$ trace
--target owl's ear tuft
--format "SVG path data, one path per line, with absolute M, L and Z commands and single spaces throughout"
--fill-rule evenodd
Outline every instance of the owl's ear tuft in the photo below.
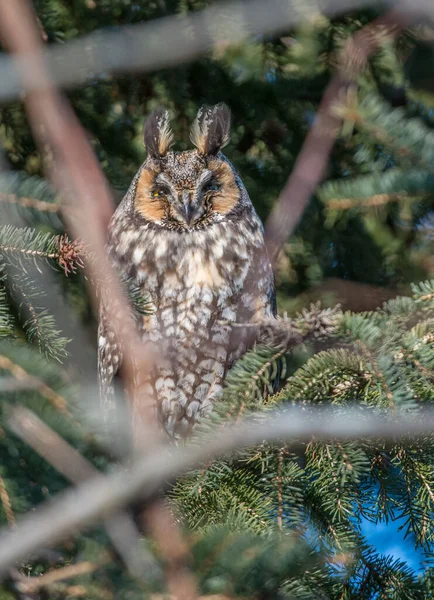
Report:
M 170 120 L 168 110 L 161 108 L 157 108 L 147 118 L 144 125 L 144 144 L 149 154 L 154 158 L 161 158 L 168 152 L 173 142 L 173 133 L 170 127 Z
M 191 140 L 201 154 L 208 155 L 215 155 L 229 142 L 231 115 L 229 107 L 225 103 L 220 103 L 214 106 L 204 106 L 199 109 L 197 116 L 193 124 L 190 135 Z

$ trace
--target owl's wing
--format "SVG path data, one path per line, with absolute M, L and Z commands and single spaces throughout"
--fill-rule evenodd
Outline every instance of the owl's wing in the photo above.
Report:
M 98 331 L 98 376 L 100 392 L 100 399 L 105 419 L 116 410 L 115 392 L 114 379 L 121 365 L 122 359 L 122 351 L 120 346 L 115 337 L 115 334 L 109 324 L 106 312 L 102 304 L 100 311 L 100 317 Z
M 122 403 L 128 398 L 128 391 L 124 386 L 124 382 L 116 377 L 121 369 L 125 348 L 124 344 L 128 343 L 126 335 L 130 332 L 126 329 L 122 331 L 122 323 L 118 324 L 121 329 L 116 337 L 112 322 L 113 315 L 117 314 L 116 307 L 106 293 L 102 295 L 100 306 L 100 314 L 98 332 L 98 375 L 101 407 L 103 411 L 105 426 L 108 431 L 114 431 L 123 413 Z M 144 341 L 149 330 L 150 320 L 154 310 L 154 305 L 150 294 L 140 288 L 130 279 L 121 276 L 121 283 L 123 284 L 131 319 L 129 325 L 135 328 Z M 134 387 L 148 382 L 143 379 L 143 373 L 136 372 L 134 378 Z
M 268 258 L 262 255 L 262 271 L 260 275 L 257 291 L 259 299 L 264 298 L 263 309 L 256 312 L 252 318 L 252 322 L 264 320 L 273 322 L 277 315 L 277 309 L 276 286 L 274 272 Z M 278 361 L 275 376 L 272 382 L 272 387 L 274 394 L 278 391 L 280 383 L 282 368 L 280 361 Z M 265 399 L 268 395 L 268 390 L 264 388 L 263 393 Z M 259 340 L 257 336 L 252 342 L 251 345 Z M 256 334 L 260 336 L 260 328 Z M 278 324 L 277 319 L 274 323 Z M 261 306 L 260 300 L 258 305 Z
M 243 287 L 234 307 L 234 311 L 237 316 L 237 326 L 233 328 L 231 336 L 227 368 L 231 367 L 244 353 L 252 347 L 257 340 L 255 330 L 247 326 L 265 319 L 277 316 L 276 294 L 274 274 L 269 260 L 266 255 L 264 246 L 252 253 L 249 269 Z M 242 327 L 242 323 L 246 323 L 247 327 Z
M 268 295 L 268 302 L 267 306 L 269 311 L 273 317 L 277 317 L 277 305 L 276 290 L 276 286 L 274 273 L 272 270 L 269 279 L 268 292 L 267 297 Z
M 277 317 L 277 306 L 276 289 L 276 285 L 274 271 L 271 270 L 271 275 L 269 293 L 269 309 L 273 318 Z M 274 394 L 278 391 L 281 379 L 282 370 L 282 366 L 279 360 L 277 367 L 276 374 L 272 384 Z M 264 396 L 265 398 L 265 391 Z
M 275 278 L 272 266 L 267 255 L 264 247 L 262 246 L 253 253 L 249 271 L 245 283 L 245 287 L 247 294 L 247 307 L 240 306 L 244 315 L 242 320 L 246 320 L 251 323 L 260 321 L 265 318 L 276 317 L 277 313 L 276 292 Z M 241 296 L 241 301 L 243 300 L 243 296 Z
M 256 267 L 253 271 L 254 274 L 256 270 L 256 284 L 251 284 L 256 296 L 256 301 L 257 309 L 251 316 L 250 323 L 273 322 L 277 315 L 277 306 L 275 276 L 270 262 L 264 252 L 261 257 L 259 271 Z M 278 361 L 275 375 L 272 381 L 272 387 L 274 394 L 278 391 L 280 383 L 282 368 L 280 361 Z M 250 349 L 255 343 L 259 341 L 261 328 L 260 326 L 254 335 L 247 341 L 246 350 Z M 268 389 L 264 386 L 263 397 L 266 398 L 269 394 Z M 276 326 L 278 322 L 276 319 Z

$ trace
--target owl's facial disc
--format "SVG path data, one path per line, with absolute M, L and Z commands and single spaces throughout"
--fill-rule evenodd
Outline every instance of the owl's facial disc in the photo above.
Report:
M 235 180 L 235 175 L 228 163 L 216 157 L 206 160 L 195 151 L 169 152 L 165 160 L 149 164 L 143 169 L 138 181 L 135 200 L 136 210 L 147 220 L 168 228 L 182 231 L 205 227 L 219 220 L 233 210 L 240 198 L 240 191 Z
M 167 173 L 160 173 L 155 180 L 155 187 L 152 194 L 161 198 L 166 204 L 167 218 L 174 220 L 187 227 L 194 225 L 198 220 L 202 218 L 206 211 L 206 205 L 199 189 L 199 195 L 193 184 L 189 184 L 186 180 L 181 183 L 171 180 Z M 204 179 L 202 175 L 199 180 Z

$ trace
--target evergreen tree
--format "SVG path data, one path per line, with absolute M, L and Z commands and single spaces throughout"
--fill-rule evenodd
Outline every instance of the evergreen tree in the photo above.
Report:
M 414 29 L 393 42 L 386 38 L 348 95 L 333 108 L 345 121 L 330 162 L 328 179 L 318 190 L 296 231 L 283 250 L 278 266 L 279 304 L 292 315 L 279 320 L 231 370 L 221 404 L 195 433 L 194 444 L 231 420 L 254 412 L 261 415 L 294 403 L 307 408 L 323 404 L 416 415 L 432 404 L 434 373 L 434 281 L 424 278 L 432 276 L 432 154 L 434 150 L 431 95 L 419 56 L 432 50 L 425 33 Z M 432 593 L 434 466 L 432 435 L 417 439 L 339 441 L 270 445 L 266 443 L 206 464 L 174 482 L 164 499 L 183 529 L 191 551 L 191 568 L 204 595 L 220 594 L 233 598 L 331 599 L 428 598 Z M 141 129 L 144 114 L 159 103 L 176 113 L 177 138 L 187 145 L 188 129 L 199 104 L 225 100 L 234 112 L 234 133 L 227 154 L 238 167 L 261 216 L 265 218 L 294 163 L 344 41 L 376 16 L 367 12 L 331 20 L 321 16 L 287 35 L 254 39 L 242 46 L 228 48 L 188 65 L 146 75 L 105 76 L 68 94 L 87 130 L 112 187 L 124 191 L 142 158 Z M 20 515 L 68 486 L 65 478 L 9 430 L 9 415 L 14 406 L 25 404 L 99 469 L 110 471 L 113 459 L 83 421 L 74 377 L 64 367 L 69 344 L 49 309 L 43 268 L 50 266 L 55 280 L 86 325 L 92 326 L 83 278 L 84 248 L 65 234 L 55 191 L 42 178 L 42 160 L 34 145 L 21 107 L 13 103 L 0 109 L 0 135 L 9 169 L 0 177 L 0 199 L 4 217 L 0 230 L 0 390 L 2 397 L 0 420 L 0 519 L 12 528 Z M 22 575 L 35 577 L 69 565 L 87 565 L 87 573 L 68 578 L 24 581 L 15 571 L 8 574 L 0 598 L 131 598 L 156 597 L 165 590 L 159 568 L 138 578 L 126 573 L 103 528 L 81 534 L 18 565 Z M 104 26 L 123 25 L 170 14 L 197 11 L 208 3 L 192 1 L 152 3 L 41 0 L 35 3 L 46 40 L 59 43 Z M 305 308 L 306 293 L 329 277 L 400 290 L 405 293 L 374 310 L 359 312 Z M 376 523 L 400 520 L 411 544 L 419 548 L 427 561 L 424 570 L 417 575 L 405 562 L 381 555 L 363 536 L 362 519 Z M 141 551 L 162 566 L 164 557 L 145 530 Z M 275 393 L 272 383 L 279 371 L 281 388 Z

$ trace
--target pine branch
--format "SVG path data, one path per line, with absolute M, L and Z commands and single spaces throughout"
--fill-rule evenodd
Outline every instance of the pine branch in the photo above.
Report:
M 49 588 L 53 584 L 66 579 L 74 578 L 81 575 L 92 573 L 98 569 L 100 569 L 111 560 L 111 556 L 107 553 L 105 556 L 101 557 L 97 563 L 93 563 L 89 561 L 85 561 L 56 569 L 45 573 L 40 576 L 27 578 L 23 581 L 16 584 L 17 589 L 26 593 L 33 593 L 42 588 Z
M 0 355 L 0 369 L 6 371 L 19 381 L 27 381 L 31 386 L 57 410 L 65 415 L 69 414 L 66 399 L 43 381 L 37 378 L 35 372 L 38 373 L 41 369 L 41 365 L 36 359 L 33 353 L 29 353 L 23 349 L 14 349 L 9 346 L 2 346 L 3 351 Z M 15 354 L 19 354 L 22 360 L 32 361 L 32 369 L 27 369 L 20 364 L 16 359 Z M 49 366 L 43 365 L 48 375 L 52 374 Z
M 341 179 L 325 183 L 318 191 L 318 195 L 325 205 L 330 225 L 335 221 L 338 211 L 350 210 L 359 212 L 364 211 L 393 202 L 408 202 L 431 196 L 434 183 L 434 175 L 425 171 L 413 169 L 390 168 L 385 171 L 349 179 Z
M 347 349 L 335 349 L 317 353 L 304 365 L 293 374 L 284 387 L 276 396 L 276 404 L 286 400 L 307 402 L 310 398 L 312 401 L 332 398 L 336 398 L 340 403 L 346 398 L 351 398 L 358 395 L 358 391 L 372 382 L 372 375 L 362 356 Z
M 30 301 L 28 297 L 24 296 L 25 302 L 31 316 L 24 322 L 23 327 L 30 342 L 36 340 L 40 351 L 44 355 L 48 358 L 54 359 L 61 362 L 63 357 L 67 356 L 66 345 L 69 341 L 67 338 L 61 337 L 61 331 L 55 328 L 55 318 L 45 310 L 36 309 Z
M 61 336 L 61 331 L 56 328 L 56 324 L 54 316 L 48 313 L 47 309 L 39 308 L 34 301 L 40 302 L 44 297 L 47 291 L 39 289 L 26 273 L 22 273 L 15 269 L 8 271 L 5 281 L 9 284 L 9 288 L 12 294 L 20 302 L 19 306 L 21 310 L 27 311 L 28 316 L 25 320 L 22 326 L 29 342 L 36 341 L 40 352 L 48 359 L 53 359 L 59 362 L 67 355 L 66 347 L 69 341 L 68 339 Z
M 296 439 L 308 442 L 312 436 L 312 421 L 307 414 L 292 407 L 284 412 L 252 423 L 251 419 L 236 426 L 228 426 L 224 432 L 219 431 L 200 444 L 190 444 L 186 447 L 177 449 L 157 447 L 145 456 L 137 459 L 126 472 L 123 468 L 103 479 L 82 484 L 73 494 L 65 494 L 55 503 L 22 521 L 17 532 L 4 533 L 0 547 L 0 570 L 12 564 L 21 557 L 47 543 L 61 539 L 72 530 L 82 527 L 116 510 L 138 495 L 143 499 L 148 498 L 165 482 L 171 480 L 183 472 L 198 466 L 211 457 L 223 455 L 243 447 L 250 448 L 265 441 L 280 445 L 283 439 Z M 354 411 L 346 411 L 345 416 L 336 412 L 323 411 L 319 419 L 315 419 L 315 437 L 320 440 L 383 437 L 396 439 L 397 432 L 407 435 L 431 434 L 434 419 L 432 415 L 424 414 L 423 419 L 410 419 L 408 414 L 392 420 L 384 418 L 378 414 L 364 414 Z
M 267 390 L 269 394 L 274 394 L 273 382 L 279 374 L 279 379 L 284 379 L 286 372 L 286 362 L 282 358 L 302 344 L 326 338 L 334 334 L 337 330 L 341 316 L 340 308 L 322 310 L 319 303 L 304 310 L 293 319 L 288 319 L 286 315 L 282 318 L 269 318 L 246 324 L 231 324 L 235 327 L 246 328 L 253 333 L 258 345 L 245 355 L 230 371 L 227 378 L 225 396 L 243 398 L 237 409 L 238 415 L 242 414 L 246 407 L 256 401 L 258 406 L 263 396 L 263 391 Z M 228 415 L 233 415 L 231 408 Z
M 134 315 L 139 319 L 143 316 L 149 315 L 155 313 L 155 308 L 152 302 L 150 295 L 143 296 L 143 289 L 135 283 L 132 279 L 124 275 L 121 275 L 121 281 L 124 286 L 126 296 L 130 300 Z
M 356 124 L 358 128 L 369 135 L 370 139 L 374 138 L 378 142 L 388 147 L 402 165 L 418 167 L 430 173 L 434 172 L 432 167 L 434 156 L 434 132 L 419 119 L 413 118 L 408 118 L 405 112 L 402 108 L 393 109 L 376 94 L 367 94 L 356 106 L 341 104 L 335 106 L 335 113 L 344 119 L 350 120 Z
M 102 473 L 98 470 L 52 429 L 48 426 L 32 412 L 21 406 L 13 408 L 7 407 L 9 418 L 9 428 L 21 439 L 31 447 L 58 471 L 74 484 L 96 477 L 103 477 Z M 126 565 L 130 574 L 136 577 L 141 577 L 144 568 L 154 572 L 158 571 L 154 560 L 148 553 L 146 557 L 139 547 L 139 535 L 131 516 L 124 511 L 117 514 L 105 521 L 105 527 L 109 537 L 115 549 Z
M 60 202 L 53 187 L 46 181 L 36 176 L 30 176 L 26 173 L 20 172 L 12 172 L 0 174 L 0 201 L 2 210 L 8 221 L 15 222 L 17 215 L 20 222 L 24 222 L 28 223 L 32 226 L 39 224 L 47 225 L 58 231 L 63 229 L 62 223 L 59 217 L 59 213 L 61 206 Z
M 45 260 L 52 264 L 57 264 L 64 270 L 65 274 L 74 273 L 79 269 L 84 268 L 83 257 L 83 245 L 78 241 L 70 241 L 66 235 L 57 236 L 49 233 L 42 233 L 30 228 L 18 228 L 9 225 L 0 227 L 0 257 L 5 261 L 16 259 L 13 264 L 18 264 L 25 272 L 25 267 L 22 260 L 30 259 L 36 263 L 37 260 Z
M 427 306 L 431 306 L 431 301 L 434 300 L 434 280 L 427 280 L 418 284 L 414 283 L 410 285 L 416 302 L 425 304 Z
M 383 206 L 390 203 L 396 202 L 411 201 L 416 199 L 404 193 L 394 193 L 390 194 L 378 194 L 365 198 L 349 198 L 333 199 L 327 200 L 327 210 L 331 211 L 336 210 L 348 210 L 357 208 L 361 210 L 366 210 L 375 207 Z
M 41 257 L 45 260 L 54 261 L 63 269 L 66 275 L 83 267 L 81 245 L 75 242 L 71 242 L 64 236 L 41 235 L 35 232 L 29 234 L 34 243 L 30 248 L 22 247 L 29 241 L 29 237 L 26 233 L 23 238 L 16 239 L 17 235 L 24 230 L 16 230 L 12 227 L 7 236 L 12 237 L 14 241 L 20 243 L 20 246 L 10 246 L 0 247 L 0 269 L 1 265 L 1 251 L 16 252 L 19 256 L 18 262 L 14 260 L 3 264 L 4 274 L 3 281 L 11 295 L 25 312 L 25 319 L 22 325 L 29 341 L 36 341 L 40 350 L 46 357 L 61 361 L 67 354 L 65 347 L 69 340 L 61 336 L 61 332 L 56 327 L 55 318 L 46 309 L 37 307 L 46 294 L 46 290 L 39 288 L 37 284 L 32 278 L 31 270 L 20 261 L 22 255 L 33 260 Z
M 4 279 L 0 279 L 0 338 L 5 337 L 10 337 L 10 338 L 14 336 L 14 321 L 10 309 L 7 296 L 6 291 L 2 286 Z

